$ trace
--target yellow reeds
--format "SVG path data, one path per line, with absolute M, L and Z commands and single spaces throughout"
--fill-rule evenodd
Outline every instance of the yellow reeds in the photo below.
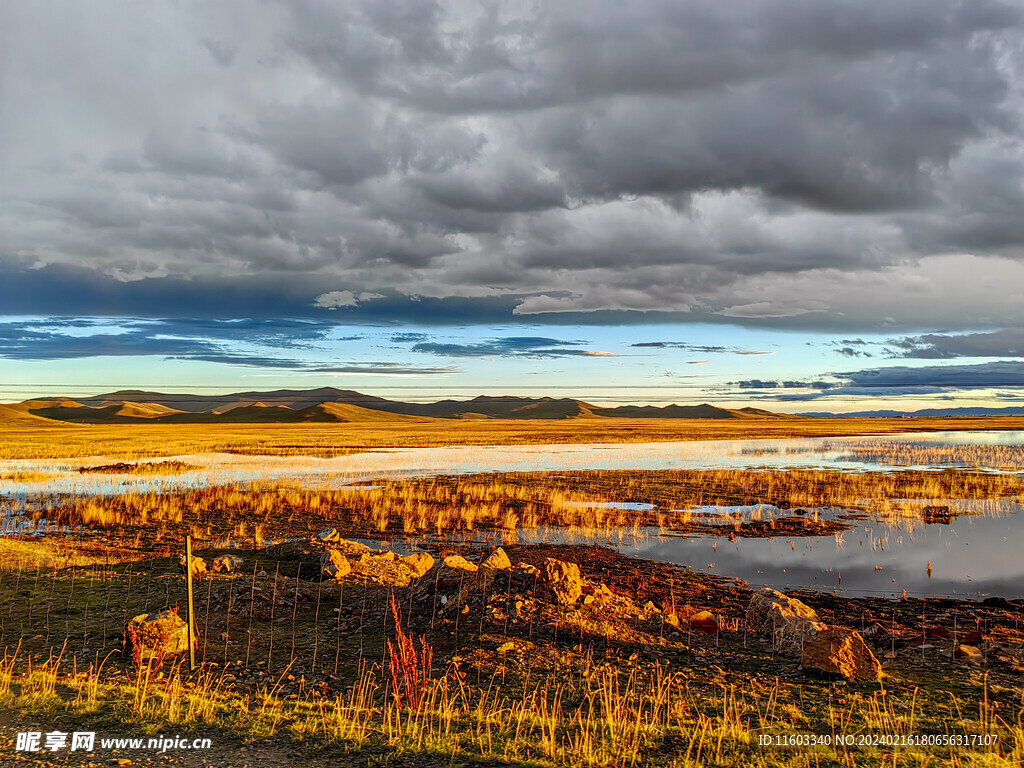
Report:
M 175 536 L 183 522 L 197 538 L 228 535 L 235 540 L 262 542 L 265 530 L 303 530 L 326 524 L 377 533 L 438 534 L 481 529 L 526 530 L 548 525 L 600 532 L 649 526 L 679 530 L 698 521 L 693 510 L 701 505 L 776 505 L 782 508 L 863 508 L 889 520 L 923 519 L 928 506 L 939 508 L 953 500 L 963 500 L 967 511 L 998 509 L 998 499 L 1019 499 L 1024 493 L 1024 480 L 1015 474 L 990 474 L 955 471 L 933 472 L 868 473 L 798 470 L 763 472 L 731 470 L 630 471 L 626 470 L 564 473 L 513 473 L 384 481 L 376 487 L 284 487 L 259 483 L 225 485 L 174 492 L 133 490 L 116 496 L 92 496 L 36 507 L 28 517 L 59 524 L 103 528 L 144 527 L 157 538 Z M 760 521 L 773 508 L 752 509 L 751 520 Z

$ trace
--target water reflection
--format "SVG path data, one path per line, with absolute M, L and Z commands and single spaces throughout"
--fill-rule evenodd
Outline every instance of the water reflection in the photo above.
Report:
M 499 472 L 567 472 L 585 470 L 743 469 L 752 471 L 799 468 L 874 471 L 968 467 L 982 471 L 1024 471 L 1024 431 L 975 431 L 922 433 L 872 437 L 707 441 L 630 444 L 493 446 L 373 451 L 329 459 L 211 454 L 155 458 L 150 461 L 182 461 L 197 468 L 176 475 L 80 474 L 79 467 L 112 463 L 109 457 L 69 460 L 0 461 L 0 513 L 7 533 L 55 533 L 45 521 L 30 524 L 23 516 L 26 511 L 43 511 L 76 496 L 166 492 L 230 484 L 286 482 L 309 487 L 338 487 L 387 478 Z M 632 555 L 683 565 L 698 570 L 780 588 L 822 589 L 850 596 L 921 596 L 1024 598 L 1023 513 L 1019 503 L 1000 500 L 943 501 L 962 516 L 943 524 L 924 524 L 913 508 L 936 500 L 894 499 L 873 519 L 841 509 L 787 510 L 764 504 L 745 507 L 703 507 L 690 510 L 695 518 L 731 528 L 738 520 L 769 521 L 803 512 L 817 519 L 847 518 L 853 528 L 835 536 L 750 538 L 710 535 L 672 536 L 656 529 L 624 529 L 595 536 L 593 531 L 552 528 L 517 531 L 504 540 L 501 533 L 483 534 L 495 543 L 601 543 Z M 595 506 L 648 510 L 651 504 L 593 502 Z M 396 546 L 416 548 L 416 542 L 407 540 Z
M 1024 431 L 972 431 L 921 433 L 873 437 L 734 440 L 586 445 L 541 445 L 420 448 L 373 451 L 331 458 L 204 454 L 154 458 L 149 461 L 180 461 L 198 468 L 174 475 L 80 474 L 78 467 L 111 463 L 110 456 L 73 460 L 11 460 L 0 462 L 0 495 L 43 494 L 114 495 L 129 492 L 159 492 L 237 483 L 289 481 L 309 486 L 340 485 L 388 477 L 449 475 L 494 472 L 538 472 L 630 469 L 653 470 L 676 469 L 835 469 L 849 471 L 892 471 L 904 469 L 938 469 L 967 466 L 983 471 L 1024 471 Z M 26 480 L 18 475 L 27 472 L 53 473 Z
M 911 531 L 872 521 L 860 521 L 854 528 L 832 537 L 737 538 L 731 541 L 722 537 L 651 536 L 626 547 L 630 553 L 641 557 L 688 566 L 699 571 L 736 577 L 756 587 L 766 583 L 778 589 L 820 589 L 848 596 L 899 597 L 905 589 L 908 596 L 928 596 L 978 599 L 989 596 L 1024 599 L 1024 560 L 1021 556 L 1021 528 L 1024 516 L 1019 503 L 1004 517 L 959 517 L 947 525 L 922 525 Z

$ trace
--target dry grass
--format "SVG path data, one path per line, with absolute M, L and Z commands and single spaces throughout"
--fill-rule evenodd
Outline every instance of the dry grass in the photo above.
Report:
M 149 543 L 180 541 L 187 529 L 198 539 L 212 539 L 227 535 L 241 541 L 264 536 L 292 536 L 332 525 L 346 531 L 385 535 L 432 533 L 440 535 L 484 529 L 506 532 L 552 525 L 599 531 L 646 526 L 685 530 L 702 523 L 688 511 L 694 507 L 772 504 L 782 507 L 826 507 L 865 508 L 885 515 L 920 516 L 928 503 L 941 504 L 951 499 L 994 500 L 1024 495 L 1024 479 L 1015 474 L 983 474 L 953 470 L 941 472 L 849 473 L 826 471 L 748 472 L 737 470 L 689 471 L 652 471 L 627 470 L 565 473 L 512 473 L 381 482 L 377 488 L 296 489 L 281 485 L 223 486 L 178 492 L 132 492 L 110 497 L 86 497 L 32 514 L 60 524 L 117 530 L 123 538 L 144 534 Z M 642 502 L 656 505 L 653 510 L 632 510 L 614 506 L 616 502 Z M 922 502 L 905 508 L 892 500 L 913 499 Z
M 245 553 L 255 567 L 206 581 L 198 591 L 202 666 L 194 675 L 172 667 L 152 671 L 115 652 L 128 617 L 180 602 L 186 588 L 173 558 L 131 566 L 36 574 L 30 569 L 0 578 L 2 644 L 9 648 L 0 662 L 0 708 L 34 713 L 47 724 L 77 719 L 77 730 L 195 734 L 220 740 L 225 735 L 255 744 L 286 742 L 298 765 L 306 755 L 400 759 L 569 766 L 684 766 L 713 765 L 807 768 L 820 765 L 862 766 L 1018 765 L 1024 753 L 1020 692 L 1011 671 L 992 660 L 991 676 L 930 651 L 928 665 L 921 664 L 916 650 L 886 664 L 886 684 L 841 684 L 793 672 L 791 659 L 777 660 L 769 650 L 737 628 L 706 639 L 648 629 L 595 633 L 563 607 L 547 606 L 533 619 L 508 622 L 485 608 L 496 603 L 484 593 L 477 613 L 459 614 L 463 624 L 435 623 L 429 600 L 416 602 L 414 593 L 299 580 L 298 575 L 278 578 L 278 568 L 261 553 Z M 999 734 L 997 748 L 900 747 L 794 748 L 758 746 L 759 734 Z M 407 635 L 428 633 L 436 662 L 417 678 L 415 704 L 395 695 L 386 644 L 399 639 L 398 622 Z M 700 603 L 741 614 L 749 592 L 722 588 Z M 244 612 L 258 582 L 265 601 L 271 584 L 277 612 Z M 900 626 L 911 626 L 920 603 L 900 607 Z M 403 609 L 402 618 L 383 608 L 391 594 Z M 500 587 L 491 595 L 506 605 L 515 598 Z M 695 600 L 694 576 L 678 593 Z M 346 619 L 334 619 L 332 607 L 344 604 Z M 511 639 L 517 648 L 503 655 L 500 648 Z
M 146 462 L 129 463 L 121 462 L 110 464 L 83 466 L 78 468 L 79 474 L 128 474 L 145 476 L 150 475 L 170 475 L 181 474 L 198 469 L 199 467 L 179 461 L 172 460 L 168 461 Z
M 108 545 L 97 541 L 68 539 L 64 537 L 54 538 L 24 539 L 8 537 L 0 537 L 0 571 L 9 572 L 96 566 L 124 562 L 133 557 L 131 553 L 115 550 Z
M 73 674 L 56 658 L 32 667 L 6 655 L 0 665 L 0 704 L 25 711 L 111 717 L 153 732 L 169 729 L 207 734 L 215 727 L 254 743 L 283 736 L 297 742 L 316 742 L 320 751 L 433 755 L 455 761 L 497 761 L 544 766 L 786 766 L 797 768 L 825 765 L 964 766 L 1018 766 L 1024 758 L 1024 733 L 1019 722 L 1004 720 L 983 696 L 974 713 L 960 699 L 953 702 L 962 717 L 937 727 L 934 716 L 915 718 L 913 696 L 908 710 L 883 691 L 846 691 L 813 714 L 804 711 L 790 686 L 775 680 L 753 681 L 744 686 L 713 681 L 697 685 L 687 674 L 656 665 L 649 669 L 619 670 L 592 663 L 575 675 L 539 678 L 520 691 L 469 685 L 452 672 L 428 683 L 419 704 L 412 707 L 395 698 L 376 666 L 364 669 L 348 690 L 330 697 L 311 693 L 295 698 L 280 698 L 270 683 L 261 691 L 242 693 L 227 690 L 222 676 L 207 668 L 190 677 L 178 669 L 161 679 L 102 679 L 96 667 Z M 937 728 L 939 733 L 1000 736 L 996 746 L 950 748 L 941 746 L 760 747 L 759 735 L 828 734 L 911 736 Z
M 645 442 L 687 440 L 813 437 L 975 429 L 1024 429 L 1024 417 L 917 419 L 776 419 L 752 420 L 624 419 L 590 419 L 551 421 L 449 421 L 437 422 L 324 424 L 310 425 L 263 424 L 216 425 L 76 425 L 53 423 L 42 428 L 34 422 L 0 422 L 0 459 L 68 458 L 103 455 L 126 459 L 208 452 L 230 452 L 259 455 L 304 455 L 328 457 L 384 447 L 411 447 L 572 443 Z

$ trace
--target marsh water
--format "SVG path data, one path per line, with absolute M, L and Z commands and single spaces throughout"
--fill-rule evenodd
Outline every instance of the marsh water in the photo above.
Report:
M 81 474 L 78 468 L 113 462 L 107 457 L 56 461 L 0 461 L 0 495 L 9 531 L 21 512 L 47 498 L 175 490 L 233 483 L 287 482 L 316 488 L 391 478 L 502 472 L 561 472 L 622 469 L 741 469 L 745 470 L 832 469 L 855 472 L 965 468 L 983 472 L 1024 472 L 1024 431 L 953 431 L 865 437 L 737 440 L 583 445 L 536 445 L 377 450 L 330 459 L 215 454 L 163 457 L 151 461 L 178 460 L 194 467 L 177 475 Z M 1024 598 L 1024 508 L 1015 500 L 971 505 L 966 502 L 948 502 L 959 515 L 946 525 L 854 517 L 848 530 L 833 536 L 785 536 L 733 539 L 717 534 L 682 536 L 646 528 L 596 540 L 633 556 L 674 563 L 708 573 L 786 589 L 797 588 L 827 590 L 850 596 L 933 596 L 977 599 L 987 597 Z M 594 535 L 551 528 L 517 532 L 520 542 L 594 543 Z M 721 515 L 723 523 L 736 515 L 783 515 L 783 510 L 748 507 L 698 510 L 699 514 Z M 818 514 L 840 514 L 844 511 L 824 510 Z
M 0 496 L 40 494 L 112 495 L 134 490 L 142 492 L 195 488 L 234 483 L 288 481 L 304 485 L 347 484 L 384 478 L 471 474 L 493 472 L 547 472 L 596 470 L 737 469 L 835 469 L 847 471 L 895 471 L 905 469 L 967 468 L 982 471 L 1024 472 L 1024 431 L 952 431 L 881 436 L 602 444 L 568 444 L 411 448 L 367 451 L 333 458 L 258 456 L 218 453 L 158 457 L 146 462 L 178 461 L 195 468 L 174 475 L 141 475 L 110 473 L 79 473 L 79 468 L 114 463 L 116 458 L 96 456 L 72 460 L 0 460 Z M 28 479 L 19 479 L 19 472 L 31 475 Z

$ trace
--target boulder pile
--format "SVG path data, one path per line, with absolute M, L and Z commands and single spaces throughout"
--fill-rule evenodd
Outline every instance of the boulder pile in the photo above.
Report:
M 753 595 L 746 611 L 746 622 L 748 627 L 770 642 L 775 652 L 800 659 L 801 666 L 827 674 L 863 681 L 879 681 L 883 675 L 881 665 L 858 632 L 846 627 L 830 627 L 822 622 L 814 610 L 799 600 L 765 586 Z
M 331 542 L 321 556 L 319 562 L 321 573 L 325 578 L 339 580 L 355 576 L 365 582 L 384 586 L 407 587 L 414 580 L 423 577 L 434 564 L 434 559 L 430 554 L 422 552 L 402 557 L 391 551 L 374 550 L 362 543 L 333 537 L 324 538 L 324 532 L 320 532 L 320 540 Z

